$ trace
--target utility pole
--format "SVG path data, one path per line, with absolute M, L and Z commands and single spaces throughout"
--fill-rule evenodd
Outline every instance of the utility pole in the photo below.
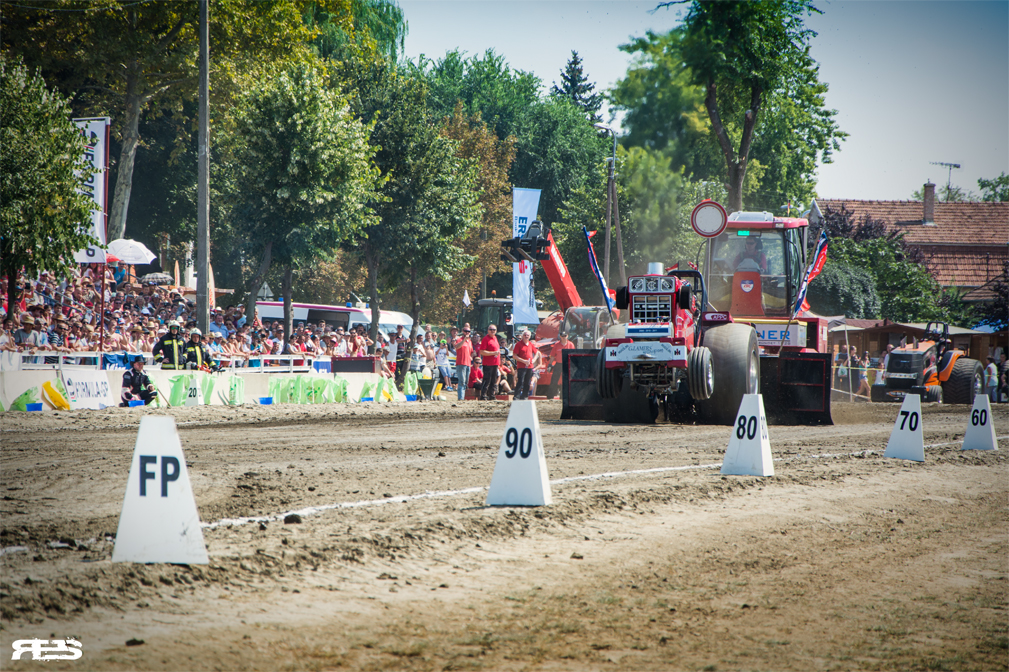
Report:
M 199 0 L 199 126 L 198 149 L 198 199 L 197 284 L 197 325 L 205 334 L 209 326 L 209 291 L 210 286 L 209 267 L 209 102 L 209 55 L 208 0 Z
M 960 169 L 961 165 L 957 163 L 943 162 L 930 162 L 931 165 L 939 165 L 944 167 L 948 167 L 948 171 L 947 192 L 946 196 L 948 202 L 950 196 L 951 190 L 951 173 L 953 168 Z

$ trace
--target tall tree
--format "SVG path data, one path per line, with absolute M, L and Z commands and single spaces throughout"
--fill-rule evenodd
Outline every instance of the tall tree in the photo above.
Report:
M 320 57 L 340 59 L 348 57 L 353 50 L 367 44 L 368 48 L 392 62 L 396 62 L 403 49 L 408 26 L 402 10 L 394 0 L 350 0 L 330 9 L 325 3 L 314 3 L 307 8 L 305 16 L 308 24 L 318 28 L 318 34 L 311 42 Z
M 283 267 L 285 343 L 289 343 L 292 324 L 291 300 L 294 271 L 302 264 L 313 264 L 319 258 L 330 258 L 342 241 L 375 221 L 367 204 L 374 199 L 378 175 L 370 161 L 374 152 L 368 142 L 368 129 L 351 115 L 348 105 L 317 70 L 305 65 L 296 65 L 251 90 L 242 100 L 235 118 L 235 127 L 225 142 L 232 154 L 230 188 L 231 215 L 244 237 L 259 249 L 262 261 L 251 286 L 248 315 L 252 315 L 256 289 L 273 262 Z
M 725 161 L 728 193 L 728 207 L 732 210 L 742 210 L 743 185 L 756 129 L 765 107 L 776 93 L 794 93 L 801 89 L 808 92 L 810 85 L 818 82 L 818 66 L 809 54 L 809 42 L 816 34 L 804 26 L 803 17 L 819 11 L 808 0 L 755 0 L 751 2 L 692 2 L 685 18 L 680 49 L 684 63 L 693 74 L 693 82 L 704 88 L 704 104 L 714 134 Z M 829 161 L 831 151 L 838 148 L 839 137 L 832 112 L 822 111 L 820 121 L 827 124 L 822 160 Z M 819 100 L 805 101 L 805 105 L 822 110 L 822 94 Z
M 139 130 L 140 118 L 153 106 L 176 108 L 185 100 L 194 98 L 197 90 L 198 12 L 196 2 L 135 2 L 128 0 L 28 0 L 0 5 L 4 51 L 22 54 L 30 66 L 39 67 L 52 84 L 67 94 L 76 94 L 74 105 L 76 112 L 108 114 L 113 119 L 113 130 L 121 141 L 114 181 L 115 187 L 109 218 L 109 238 L 114 239 L 124 236 L 133 182 L 134 159 L 141 140 Z M 303 57 L 314 31 L 304 24 L 302 13 L 312 0 L 289 1 L 221 0 L 212 4 L 210 29 L 216 96 L 233 94 L 249 63 Z
M 1003 171 L 999 176 L 991 179 L 978 178 L 978 186 L 981 191 L 981 200 L 985 202 L 1004 202 L 1009 201 L 1009 176 Z
M 411 286 L 410 312 L 416 329 L 419 318 L 421 281 L 432 275 L 446 280 L 456 271 L 472 263 L 472 258 L 453 244 L 479 221 L 475 162 L 456 158 L 456 142 L 440 134 L 427 109 L 427 89 L 423 80 L 412 70 L 400 70 L 389 62 L 358 60 L 343 62 L 340 76 L 349 84 L 354 114 L 372 128 L 371 142 L 375 149 L 374 163 L 380 172 L 382 180 L 379 192 L 371 204 L 376 216 L 351 245 L 366 262 L 371 300 L 373 340 L 377 335 L 380 305 L 380 285 L 390 289 L 403 281 Z
M 561 81 L 559 85 L 555 82 L 551 89 L 551 95 L 566 99 L 580 109 L 592 123 L 597 123 L 602 119 L 598 113 L 602 105 L 603 100 L 600 94 L 594 92 L 595 84 L 589 81 L 583 69 L 582 60 L 576 51 L 572 50 L 570 58 L 561 72 Z
M 15 287 L 18 273 L 23 270 L 33 276 L 42 270 L 65 271 L 72 267 L 74 253 L 98 242 L 90 236 L 93 200 L 79 191 L 93 173 L 84 156 L 85 144 L 80 131 L 70 119 L 70 103 L 59 94 L 49 90 L 40 76 L 31 74 L 20 60 L 0 55 L 0 134 L 3 149 L 0 153 L 0 271 L 8 277 L 7 294 L 11 306 L 16 299 Z

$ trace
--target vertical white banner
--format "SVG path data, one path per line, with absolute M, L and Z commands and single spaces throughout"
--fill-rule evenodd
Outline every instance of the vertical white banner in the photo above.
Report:
M 539 324 L 532 284 L 533 265 L 528 261 L 513 263 L 513 324 Z M 528 228 L 537 216 L 541 190 L 537 189 L 513 188 L 513 236 L 519 237 L 525 235 Z
M 82 186 L 80 190 L 94 199 L 95 204 L 92 214 L 92 228 L 91 235 L 102 243 L 106 244 L 106 205 L 107 195 L 108 137 L 109 117 L 73 119 L 80 130 L 82 138 L 85 159 L 90 163 L 94 172 L 88 182 Z M 75 261 L 79 263 L 103 263 L 105 259 L 105 251 L 94 245 L 75 253 Z

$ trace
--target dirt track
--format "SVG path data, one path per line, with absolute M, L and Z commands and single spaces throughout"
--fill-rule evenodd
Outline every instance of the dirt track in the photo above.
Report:
M 47 664 L 47 669 L 172 670 L 224 669 L 729 670 L 893 669 L 1002 670 L 1009 668 L 1009 540 L 1007 439 L 994 454 L 959 450 L 969 408 L 950 406 L 924 408 L 925 464 L 882 459 L 897 406 L 835 403 L 835 427 L 770 427 L 776 477 L 722 477 L 717 472 L 730 428 L 678 425 L 628 426 L 559 421 L 559 402 L 538 403 L 548 465 L 553 484 L 554 506 L 540 508 L 485 508 L 485 492 L 451 493 L 489 485 L 508 403 L 442 403 L 370 407 L 276 407 L 174 409 L 202 521 L 268 516 L 268 522 L 205 528 L 210 566 L 113 564 L 109 561 L 140 415 L 127 410 L 2 416 L 0 548 L 27 547 L 0 555 L 0 667 L 32 669 L 38 662 L 9 660 L 13 639 L 77 637 L 85 646 L 82 660 Z M 339 503 L 360 503 L 304 517 L 302 524 L 284 524 L 275 517 L 287 511 Z M 1009 408 L 994 411 L 997 435 L 1009 435 Z M 670 467 L 685 469 L 592 478 L 599 474 Z M 427 492 L 450 493 L 406 501 L 382 501 Z

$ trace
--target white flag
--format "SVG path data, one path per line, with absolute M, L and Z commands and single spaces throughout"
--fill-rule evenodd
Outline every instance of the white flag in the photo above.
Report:
M 84 156 L 94 171 L 88 183 L 82 186 L 79 190 L 93 198 L 92 222 L 90 234 L 103 245 L 106 243 L 106 213 L 108 153 L 108 130 L 111 120 L 107 117 L 73 119 L 80 130 L 82 138 Z M 75 253 L 75 261 L 79 263 L 105 263 L 105 251 L 93 244 L 87 248 Z
M 534 295 L 532 289 L 533 264 L 527 261 L 513 263 L 513 324 L 539 324 Z M 526 189 L 513 187 L 513 236 L 520 237 L 524 235 L 531 224 L 537 217 L 540 195 L 540 189 Z
M 471 305 L 471 301 L 469 296 L 468 293 L 468 289 L 464 291 L 464 295 L 462 301 L 464 305 L 468 307 Z

